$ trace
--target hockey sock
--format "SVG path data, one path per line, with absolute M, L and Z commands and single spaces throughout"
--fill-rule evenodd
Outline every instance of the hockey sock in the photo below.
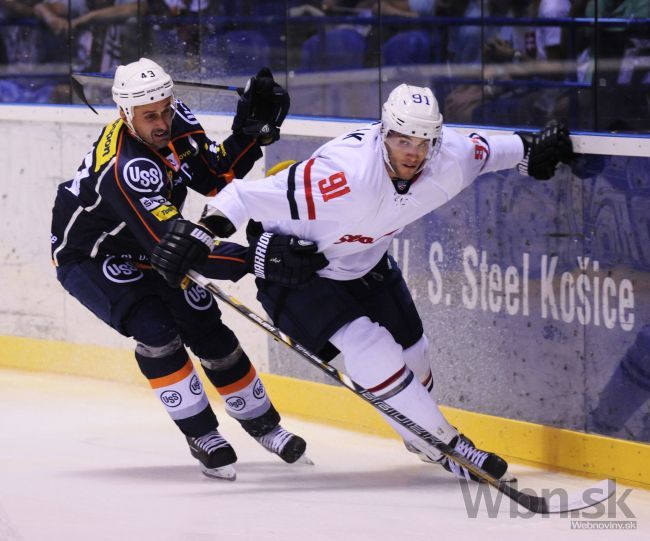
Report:
M 402 349 L 384 327 L 372 322 L 365 316 L 345 325 L 329 339 L 344 355 L 348 373 L 353 380 L 370 391 L 398 411 L 446 443 L 459 433 L 447 422 L 435 401 L 431 397 L 425 388 L 404 363 Z M 419 442 L 419 438 L 403 426 L 384 415 L 385 418 L 406 442 Z M 434 452 L 433 460 L 437 460 L 441 455 Z
M 431 399 L 424 387 L 414 379 L 408 386 L 394 396 L 383 399 L 386 403 L 428 431 L 437 438 L 448 444 L 459 432 L 448 423 L 437 405 Z M 402 425 L 394 421 L 390 417 L 384 416 L 389 423 L 404 440 L 418 448 L 421 440 Z M 430 453 L 427 449 L 426 455 L 436 461 L 443 456 L 433 449 Z
M 139 343 L 136 348 L 135 356 L 141 371 L 148 380 L 150 385 L 172 419 L 186 436 L 195 437 L 201 436 L 214 429 L 218 424 L 216 417 L 209 403 L 199 377 L 188 355 L 178 336 L 169 344 L 159 347 L 152 347 Z
M 430 394 L 435 401 L 436 397 L 433 391 L 434 383 L 430 364 L 427 353 L 428 351 L 428 341 L 425 335 L 422 335 L 420 339 L 412 346 L 403 351 L 403 359 L 406 365 L 410 368 L 421 383 Z
M 279 424 L 280 416 L 273 406 L 266 392 L 264 385 L 257 375 L 256 370 L 244 352 L 238 347 L 240 353 L 235 364 L 223 370 L 215 369 L 220 364 L 214 361 L 202 360 L 202 364 L 208 377 L 224 400 L 226 412 L 232 417 L 236 419 L 249 434 L 254 437 L 259 437 L 266 434 Z

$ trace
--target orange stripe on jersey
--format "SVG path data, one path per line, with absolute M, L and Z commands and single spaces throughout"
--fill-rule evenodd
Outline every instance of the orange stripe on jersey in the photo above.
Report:
M 256 377 L 256 370 L 252 364 L 250 368 L 245 376 L 233 383 L 222 387 L 217 387 L 217 391 L 222 395 L 227 395 L 239 391 L 249 385 Z
M 149 226 L 146 221 L 140 213 L 129 196 L 124 189 L 121 182 L 120 182 L 118 166 L 122 143 L 125 136 L 122 130 L 120 134 L 114 166 L 114 178 L 119 190 L 120 190 L 131 207 L 146 229 L 157 243 L 160 239 L 156 234 Z
M 230 169 L 232 171 L 240 159 L 256 144 L 257 140 L 258 139 L 255 139 L 247 146 L 244 149 L 235 159 L 232 163 Z
M 308 215 L 308 219 L 313 220 L 316 218 L 315 207 L 313 198 L 312 194 L 311 177 L 311 167 L 316 158 L 311 158 L 307 163 L 304 170 L 304 180 L 305 196 L 307 205 Z
M 201 129 L 197 129 L 192 131 L 186 132 L 177 136 L 170 140 L 172 143 L 180 139 L 191 135 L 199 134 L 203 134 L 206 132 L 205 131 Z
M 228 256 L 212 255 L 212 254 L 207 257 L 210 259 L 224 260 L 233 261 L 239 263 L 245 263 L 245 260 L 240 258 L 232 257 Z
M 186 364 L 180 369 L 169 375 L 157 378 L 149 379 L 150 386 L 154 389 L 173 385 L 181 381 L 190 375 L 193 370 L 193 365 L 188 357 Z
M 230 165 L 230 169 L 228 171 L 221 173 L 217 173 L 209 164 L 202 152 L 199 156 L 210 172 L 214 176 L 223 178 L 224 182 L 228 185 L 235 177 L 234 168 L 239 160 L 256 144 L 256 140 L 249 143 Z M 207 196 L 213 196 L 217 194 L 218 190 L 215 186 L 210 192 Z

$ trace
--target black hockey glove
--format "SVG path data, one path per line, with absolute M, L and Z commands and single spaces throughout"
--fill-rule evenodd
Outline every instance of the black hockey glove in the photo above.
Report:
M 171 287 L 179 287 L 189 269 L 198 267 L 205 262 L 214 244 L 213 236 L 211 232 L 205 228 L 186 220 L 179 219 L 172 222 L 171 226 L 153 250 L 150 259 L 152 266 L 166 281 Z
M 286 90 L 274 81 L 272 72 L 264 66 L 255 76 L 250 78 L 240 96 L 237 106 L 237 111 L 232 124 L 232 131 L 236 134 L 242 134 L 257 138 L 257 142 L 262 146 L 268 145 L 280 139 L 280 128 L 288 112 L 290 104 L 290 97 Z
M 260 225 L 256 222 L 250 222 L 247 231 L 250 246 L 246 259 L 249 271 L 256 276 L 287 287 L 298 287 L 307 283 L 316 277 L 316 271 L 328 266 L 328 259 L 322 254 L 317 252 L 317 247 L 316 243 L 292 236 L 262 232 Z
M 524 158 L 517 166 L 518 171 L 523 174 L 531 176 L 538 180 L 548 180 L 554 175 L 556 167 L 559 162 L 569 163 L 573 158 L 573 149 L 568 129 L 562 124 L 556 121 L 551 121 L 537 134 L 522 132 L 515 132 L 522 140 L 524 144 Z

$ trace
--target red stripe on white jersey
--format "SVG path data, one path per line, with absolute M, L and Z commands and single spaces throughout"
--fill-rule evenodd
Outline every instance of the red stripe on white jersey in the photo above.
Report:
M 305 167 L 303 176 L 304 180 L 305 196 L 307 205 L 308 217 L 309 220 L 315 220 L 316 218 L 315 206 L 312 194 L 311 177 L 311 167 L 316 158 L 311 158 L 307 163 Z

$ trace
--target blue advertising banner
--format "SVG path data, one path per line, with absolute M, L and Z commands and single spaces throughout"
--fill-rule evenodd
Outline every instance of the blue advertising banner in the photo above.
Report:
M 405 230 L 393 247 L 425 322 L 440 401 L 444 404 L 506 417 L 650 442 L 650 324 L 648 299 L 650 280 L 650 158 L 584 156 L 572 168 L 562 167 L 550 182 L 536 182 L 513 171 L 484 175 L 453 201 Z

